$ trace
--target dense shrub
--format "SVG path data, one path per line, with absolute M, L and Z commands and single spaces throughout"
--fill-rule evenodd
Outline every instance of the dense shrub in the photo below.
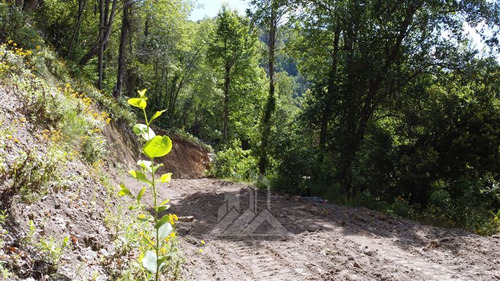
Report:
M 255 157 L 251 155 L 251 151 L 242 149 L 240 140 L 234 140 L 228 148 L 218 152 L 215 159 L 212 164 L 209 172 L 214 177 L 231 179 L 241 181 L 252 179 L 258 173 L 257 165 L 257 161 Z

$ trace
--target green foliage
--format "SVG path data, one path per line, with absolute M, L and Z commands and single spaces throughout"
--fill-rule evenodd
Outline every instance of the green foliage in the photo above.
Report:
M 65 250 L 69 245 L 69 236 L 65 236 L 62 241 L 55 240 L 53 237 L 46 238 L 41 236 L 40 240 L 36 245 L 36 246 L 40 252 L 52 266 L 57 266 Z
M 13 5 L 13 2 L 8 2 L 2 1 L 0 4 L 0 42 L 6 42 L 9 38 L 21 46 L 20 47 L 26 48 L 33 49 L 37 46 L 44 45 L 44 42 L 35 29 L 30 27 L 26 19 L 26 15 L 21 12 L 18 8 Z
M 0 210 L 0 255 L 5 255 L 4 248 L 4 242 L 6 242 L 2 239 L 8 234 L 8 231 L 4 228 L 6 228 L 5 225 L 8 217 L 7 210 Z M 8 261 L 0 260 L 0 272 L 1 276 L 5 279 L 9 278 L 12 274 L 7 268 L 4 268 L 4 264 L 8 263 L 6 262 Z
M 34 201 L 39 197 L 51 191 L 59 189 L 62 186 L 63 182 L 59 174 L 65 160 L 65 156 L 57 151 L 50 151 L 45 154 L 40 151 L 22 151 L 18 157 L 14 159 L 14 162 L 10 168 L 7 179 L 12 178 L 11 188 L 15 194 L 20 193 L 22 197 L 25 201 L 32 202 Z
M 267 173 L 275 188 L 305 195 L 316 195 L 341 202 L 362 205 L 396 215 L 421 219 L 439 225 L 463 227 L 485 234 L 497 231 L 500 202 L 500 138 L 499 69 L 498 62 L 474 51 L 462 27 L 486 24 L 480 32 L 489 46 L 494 46 L 499 38 L 491 38 L 486 29 L 497 30 L 500 23 L 499 8 L 486 0 L 472 1 L 395 1 L 306 1 L 254 0 L 252 18 L 243 17 L 224 6 L 216 18 L 193 22 L 187 19 L 194 3 L 186 0 L 146 1 L 134 3 L 126 54 L 126 92 L 149 87 L 148 101 L 143 92 L 128 101 L 136 107 L 136 114 L 145 115 L 146 123 L 134 126 L 133 130 L 145 140 L 144 155 L 153 158 L 167 154 L 171 147 L 171 140 L 150 132 L 147 116 L 159 126 L 172 128 L 177 135 L 209 142 L 219 152 L 211 170 L 213 176 L 246 180 L 256 171 L 255 157 L 263 146 L 266 150 L 261 159 L 269 159 Z M 25 13 L 10 4 L 0 3 L 0 42 L 0 76 L 4 82 L 15 86 L 27 95 L 21 97 L 24 113 L 46 129 L 45 133 L 52 142 L 70 147 L 76 143 L 83 159 L 91 163 L 106 157 L 106 146 L 100 134 L 105 122 L 124 120 L 131 125 L 136 116 L 123 108 L 127 100 L 115 100 L 107 95 L 115 86 L 120 32 L 115 32 L 121 23 L 117 15 L 110 25 L 113 31 L 103 47 L 102 60 L 97 59 L 96 43 L 103 30 L 100 26 L 98 6 L 87 1 L 82 10 L 79 26 L 78 1 L 46 0 L 38 9 Z M 276 92 L 264 107 L 264 98 L 267 91 L 266 72 L 270 72 L 264 49 L 270 46 L 268 28 L 258 29 L 274 16 L 282 16 L 288 9 L 295 11 L 276 21 L 278 31 L 275 84 Z M 147 186 L 134 197 L 140 201 L 147 190 L 155 185 L 154 172 L 159 168 L 150 160 L 138 162 L 140 170 L 130 173 Z M 103 61 L 103 92 L 96 91 L 91 84 L 99 77 L 95 71 Z M 150 261 L 161 259 L 150 252 L 144 258 L 146 267 L 154 271 Z M 6 158 L 0 154 L 0 172 L 7 173 Z M 88 53 L 92 55 L 85 65 L 75 63 Z M 42 34 L 54 50 L 48 49 L 38 34 Z M 72 59 L 66 63 L 58 58 L 56 52 Z M 133 195 L 125 187 L 121 195 Z M 108 110 L 103 117 L 97 107 Z M 77 80 L 70 79 L 69 74 L 82 78 Z M 71 86 L 58 85 L 58 79 Z
M 92 134 L 84 138 L 84 141 L 81 147 L 81 152 L 83 159 L 90 163 L 95 163 L 100 160 L 105 158 L 107 154 L 107 149 L 105 146 L 106 142 L 105 138 L 101 135 L 96 134 Z
M 222 106 L 219 111 L 222 117 L 222 143 L 228 143 L 231 139 L 239 138 L 245 141 L 252 141 L 256 136 L 258 121 L 255 117 L 260 113 L 260 106 L 263 101 L 263 95 L 262 86 L 264 73 L 259 69 L 256 53 L 257 49 L 257 39 L 255 30 L 250 26 L 247 18 L 240 17 L 236 12 L 228 10 L 227 6 L 223 6 L 216 19 L 216 25 L 211 35 L 210 43 L 207 52 L 207 60 L 210 66 L 215 70 L 218 86 L 222 91 L 219 102 Z
M 167 183 L 171 180 L 171 173 L 164 174 L 158 178 L 155 178 L 157 170 L 164 164 L 155 164 L 155 159 L 164 156 L 170 152 L 172 148 L 172 142 L 168 136 L 159 136 L 155 134 L 150 127 L 151 123 L 165 111 L 157 111 L 149 120 L 146 112 L 147 102 L 147 98 L 145 94 L 146 89 L 139 92 L 139 98 L 129 98 L 128 103 L 133 106 L 140 108 L 144 114 L 145 124 L 138 124 L 133 126 L 133 131 L 146 142 L 142 147 L 142 151 L 149 160 L 139 160 L 137 163 L 141 170 L 133 170 L 129 171 L 130 175 L 137 180 L 148 186 L 143 188 L 135 195 L 124 185 L 120 186 L 119 196 L 130 196 L 136 203 L 129 208 L 132 210 L 137 209 L 141 212 L 138 217 L 138 221 L 150 222 L 154 224 L 154 229 L 142 234 L 142 242 L 140 263 L 155 280 L 161 280 L 162 272 L 170 268 L 172 264 L 177 264 L 175 255 L 176 249 L 174 237 L 176 236 L 173 227 L 176 216 L 171 214 L 163 215 L 169 207 L 167 199 L 160 203 L 157 195 L 160 184 Z M 150 192 L 154 202 L 152 206 L 146 206 L 141 202 L 147 188 Z M 153 214 L 147 211 L 147 207 L 153 209 Z
M 244 150 L 241 146 L 241 142 L 237 139 L 232 141 L 231 146 L 224 150 L 219 151 L 211 165 L 210 172 L 211 175 L 218 178 L 224 178 L 239 181 L 244 181 L 252 179 L 252 176 L 258 174 L 257 159 L 252 155 L 250 150 Z

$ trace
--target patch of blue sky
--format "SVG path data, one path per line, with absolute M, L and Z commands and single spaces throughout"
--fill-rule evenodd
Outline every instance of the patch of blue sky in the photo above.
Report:
M 244 15 L 249 7 L 250 7 L 248 1 L 240 0 L 196 0 L 195 7 L 192 12 L 189 18 L 194 21 L 200 20 L 206 17 L 210 18 L 215 17 L 220 10 L 223 4 L 226 3 L 230 9 L 238 11 L 239 14 Z

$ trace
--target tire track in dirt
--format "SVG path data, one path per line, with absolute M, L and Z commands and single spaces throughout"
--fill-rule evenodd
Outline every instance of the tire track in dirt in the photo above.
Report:
M 273 195 L 272 213 L 287 230 L 287 236 L 275 239 L 267 237 L 243 238 L 214 237 L 209 234 L 218 224 L 218 211 L 227 193 L 236 194 L 247 187 L 242 184 L 229 183 L 216 180 L 174 180 L 170 193 L 176 195 L 173 210 L 180 215 L 192 215 L 195 219 L 192 223 L 179 223 L 181 241 L 195 241 L 206 240 L 207 244 L 202 254 L 198 253 L 199 243 L 184 243 L 182 247 L 189 264 L 182 270 L 187 280 L 292 280 L 338 280 L 431 281 L 466 280 L 483 281 L 500 280 L 500 239 L 482 237 L 456 229 L 446 229 L 429 226 L 410 221 L 387 216 L 364 208 L 354 208 L 331 204 L 312 203 L 302 198 L 283 195 Z
M 241 240 L 233 242 L 233 249 L 236 255 L 243 261 L 250 266 L 250 269 L 255 280 L 264 280 L 275 281 L 282 280 L 282 276 L 293 276 L 298 274 L 294 270 L 277 258 L 267 249 L 263 247 L 262 242 L 253 240 Z M 291 279 L 294 280 L 304 280 L 298 276 L 297 279 Z

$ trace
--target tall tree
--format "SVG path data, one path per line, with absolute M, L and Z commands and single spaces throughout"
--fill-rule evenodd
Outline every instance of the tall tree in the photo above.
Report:
M 265 174 L 268 164 L 268 145 L 271 128 L 271 119 L 273 114 L 276 109 L 275 82 L 275 67 L 276 51 L 278 27 L 280 21 L 285 14 L 289 5 L 288 1 L 278 0 L 253 0 L 252 3 L 256 9 L 252 16 L 268 33 L 267 43 L 268 51 L 268 63 L 269 89 L 266 103 L 264 107 L 263 115 L 261 121 L 261 141 L 259 161 L 258 164 L 260 173 Z
M 356 155 L 365 136 L 366 129 L 375 111 L 379 109 L 412 81 L 424 73 L 435 70 L 438 65 L 452 67 L 457 47 L 454 43 L 463 41 L 464 35 L 461 31 L 465 20 L 473 25 L 481 21 L 492 23 L 498 20 L 498 8 L 493 5 L 488 6 L 487 1 L 449 1 L 445 3 L 436 0 L 404 1 L 382 1 L 378 0 L 362 1 L 313 0 L 303 2 L 304 17 L 299 27 L 304 38 L 299 58 L 305 61 L 305 69 L 318 87 L 316 91 L 316 100 L 323 103 L 323 112 L 320 116 L 320 144 L 323 149 L 328 140 L 331 144 L 330 148 L 338 153 L 332 153 L 338 162 L 337 178 L 348 196 L 354 195 L 352 170 Z M 329 55 L 319 47 L 329 51 L 332 57 L 322 60 L 310 55 L 317 52 L 322 56 Z
M 131 21 L 130 17 L 132 8 L 133 8 L 134 0 L 125 0 L 123 5 L 122 24 L 121 30 L 119 51 L 118 58 L 118 67 L 116 85 L 113 91 L 113 95 L 116 99 L 121 96 L 123 87 L 126 68 L 126 56 L 127 58 L 126 45 L 129 39 L 130 40 L 129 36 L 131 27 Z
M 250 29 L 248 21 L 244 18 L 238 16 L 236 12 L 228 10 L 224 4 L 216 19 L 216 29 L 213 34 L 213 37 L 208 50 L 208 56 L 211 64 L 223 73 L 223 91 L 224 95 L 223 102 L 223 124 L 222 128 L 223 138 L 223 142 L 227 143 L 229 136 L 230 103 L 233 93 L 231 91 L 233 84 L 236 84 L 236 79 L 252 66 L 249 62 L 255 54 L 255 49 L 256 39 L 255 32 Z
M 104 12 L 104 15 L 108 15 L 107 10 L 109 6 L 110 1 L 111 1 L 111 9 L 109 12 L 109 17 L 102 20 L 102 25 L 99 25 L 99 30 L 97 39 L 86 54 L 80 59 L 79 64 L 83 65 L 87 64 L 89 60 L 99 53 L 101 47 L 107 45 L 111 34 L 115 16 L 116 14 L 117 4 L 119 0 L 101 0 L 99 1 L 103 1 L 104 7 L 105 8 L 101 10 Z M 103 17 L 101 14 L 99 18 Z
M 80 29 L 83 16 L 84 10 L 86 4 L 86 0 L 78 0 L 78 8 L 77 19 L 70 42 L 67 53 L 67 57 L 70 57 L 72 52 L 73 46 L 77 40 Z

